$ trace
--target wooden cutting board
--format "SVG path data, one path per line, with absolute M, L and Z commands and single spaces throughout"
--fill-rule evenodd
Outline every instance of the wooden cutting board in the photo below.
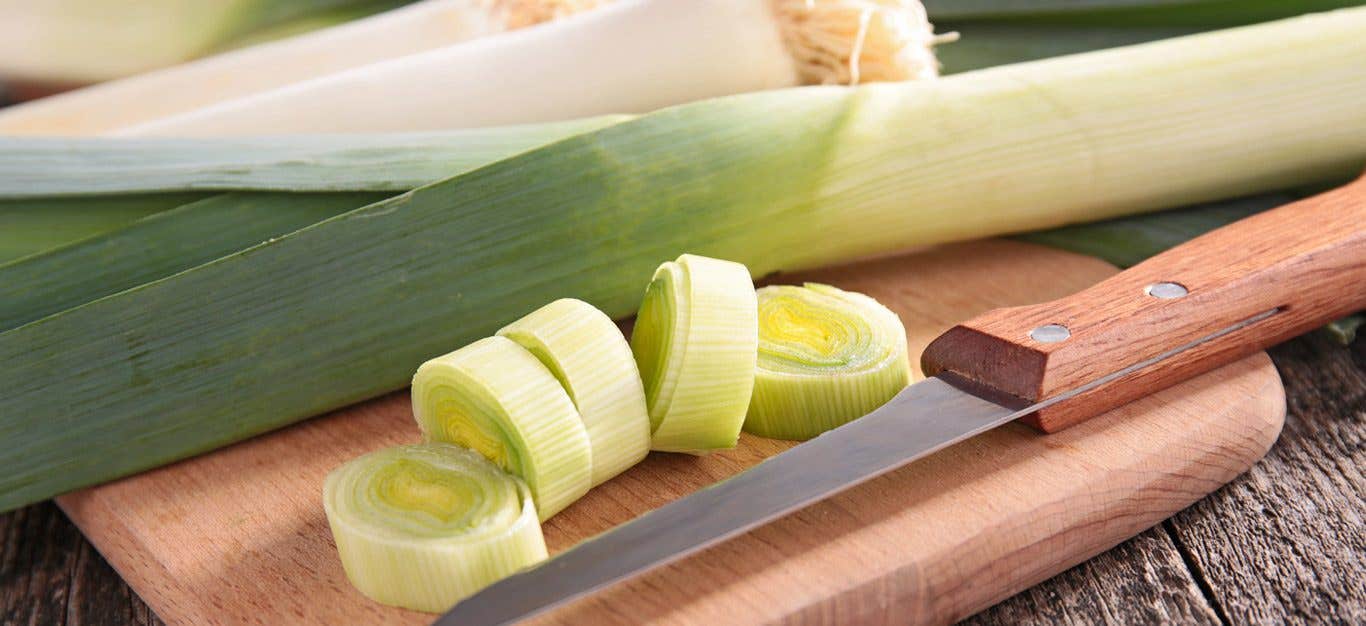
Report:
M 1042 436 L 1018 423 L 990 432 L 743 536 L 547 615 L 537 623 L 620 624 L 655 622 L 706 624 L 895 622 L 945 623 L 963 618 L 1115 545 L 1187 506 L 1250 467 L 1276 439 L 1284 420 L 1284 391 L 1267 356 L 1260 354 L 1056 435 Z M 325 474 L 349 458 L 377 448 L 419 440 L 405 392 L 399 392 L 204 456 L 58 499 L 59 504 L 158 615 L 170 624 L 420 624 L 432 617 L 373 604 L 350 588 L 337 559 L 319 499 Z M 952 324 L 990 308 L 1048 300 L 1090 285 L 1116 270 L 1093 259 L 1013 242 L 986 241 L 789 277 L 778 282 L 814 280 L 871 294 L 903 316 L 914 361 L 929 340 Z M 657 453 L 547 522 L 546 540 L 553 553 L 785 450 L 789 443 L 745 436 L 737 449 L 702 458 Z

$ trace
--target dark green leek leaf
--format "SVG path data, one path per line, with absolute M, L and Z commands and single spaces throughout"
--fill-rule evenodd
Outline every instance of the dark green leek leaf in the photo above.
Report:
M 390 194 L 376 193 L 296 194 L 277 193 L 233 193 L 211 197 L 141 219 L 121 229 L 0 266 L 0 333 L 48 315 L 180 272 L 384 198 Z
M 0 200 L 0 264 L 89 237 L 121 227 L 149 215 L 170 209 L 203 197 L 202 193 L 118 196 L 78 199 L 47 198 L 41 199 Z

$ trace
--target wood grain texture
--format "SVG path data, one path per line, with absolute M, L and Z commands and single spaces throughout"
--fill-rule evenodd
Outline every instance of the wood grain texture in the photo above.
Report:
M 925 351 L 923 364 L 929 373 L 947 371 L 1028 404 L 1059 396 L 1125 367 L 1204 338 L 1260 314 L 1277 311 L 1268 318 L 1199 345 L 1149 367 L 1036 412 L 1030 421 L 1045 432 L 1055 432 L 1102 412 L 1366 308 L 1366 210 L 1366 176 L 1347 186 L 1247 218 L 1164 252 L 1086 290 L 1054 302 L 996 311 L 954 327 Z M 1032 339 L 1031 329 L 1055 323 L 1069 328 L 1072 336 L 1054 344 Z M 1176 282 L 1190 290 L 1184 298 L 1162 299 L 1147 294 L 1145 287 L 1162 282 Z
M 1279 383 L 1264 356 L 1259 355 L 1058 435 L 1044 437 L 1019 424 L 996 430 L 718 547 L 555 612 L 546 621 L 569 623 L 705 622 L 844 622 L 856 620 L 941 623 L 965 617 L 1126 539 L 1195 501 L 1252 464 L 1279 433 L 1283 400 Z M 61 498 L 62 506 L 138 592 L 168 623 L 423 623 L 429 616 L 380 607 L 351 590 L 340 571 L 319 502 L 322 478 L 330 468 L 359 453 L 418 437 L 403 394 L 370 402 L 205 456 Z M 789 278 L 816 280 L 873 294 L 903 316 L 915 352 L 941 329 L 992 306 L 1059 296 L 1114 272 L 1097 261 L 1011 242 L 986 242 Z M 738 449 L 702 458 L 656 454 L 546 523 L 547 541 L 555 551 L 757 462 L 789 444 L 746 436 Z
M 1158 527 L 1149 530 L 1099 557 L 1067 571 L 1044 584 L 1033 587 L 967 620 L 967 626 L 986 626 L 1004 624 L 1019 626 L 1088 625 L 1100 623 L 1115 624 L 1156 624 L 1219 625 L 1221 620 L 1192 577 L 1165 528 Z
M 1176 539 L 1201 577 L 1208 581 L 1214 601 L 1230 623 L 1339 624 L 1366 624 L 1366 461 L 1366 342 L 1359 341 L 1349 350 L 1318 336 L 1276 348 L 1287 389 L 1292 394 L 1283 441 L 1242 480 L 1175 517 L 1170 523 Z

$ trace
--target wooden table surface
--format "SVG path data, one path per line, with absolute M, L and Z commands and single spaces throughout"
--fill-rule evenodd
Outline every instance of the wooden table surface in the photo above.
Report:
M 1247 474 L 1177 516 L 1102 555 L 1006 601 L 967 621 L 972 624 L 1143 624 L 1160 623 L 1231 624 L 1366 623 L 1366 385 L 1366 339 L 1346 349 L 1314 333 L 1270 350 L 1286 385 L 1289 409 L 1284 432 L 1267 457 Z M 43 503 L 0 516 L 0 624 L 161 624 L 53 504 Z

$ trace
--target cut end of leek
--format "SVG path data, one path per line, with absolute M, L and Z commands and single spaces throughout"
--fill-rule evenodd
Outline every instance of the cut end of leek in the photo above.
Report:
M 524 479 L 531 490 L 541 520 L 545 520 L 582 496 L 591 486 L 592 455 L 588 436 L 579 414 L 559 381 L 536 357 L 515 342 L 503 337 L 489 337 L 421 365 L 412 382 L 412 409 L 426 441 L 453 443 L 476 451 L 506 471 Z
M 500 579 L 548 557 L 529 487 L 473 452 L 448 444 L 422 444 L 388 448 L 354 459 L 330 473 L 324 485 L 324 508 L 345 571 L 352 584 L 367 597 L 384 604 L 428 612 L 443 612 L 459 600 Z
M 935 35 L 924 8 L 919 0 L 830 0 L 814 2 L 810 0 L 772 0 L 773 11 L 779 23 L 783 38 L 804 84 L 835 84 L 852 85 L 864 82 L 900 81 L 938 77 L 939 65 L 933 50 L 935 44 L 953 40 L 949 37 Z
M 820 284 L 808 283 L 804 286 L 768 286 L 757 291 L 759 340 L 756 379 L 744 430 L 764 437 L 799 440 L 808 439 L 853 420 L 881 406 L 908 384 L 910 374 L 905 330 L 897 315 L 870 297 Z
M 592 453 L 592 485 L 601 484 L 642 460 L 650 448 L 650 424 L 640 377 L 629 345 L 614 322 L 605 314 L 590 304 L 576 299 L 561 299 L 547 305 L 500 330 L 498 335 L 512 340 L 533 354 L 560 381 L 577 408 L 587 433 Z
M 631 338 L 631 346 L 643 381 L 652 429 L 653 450 L 698 453 L 735 446 L 752 389 L 758 338 L 755 294 L 748 270 L 742 264 L 686 254 L 659 267 L 645 293 Z

